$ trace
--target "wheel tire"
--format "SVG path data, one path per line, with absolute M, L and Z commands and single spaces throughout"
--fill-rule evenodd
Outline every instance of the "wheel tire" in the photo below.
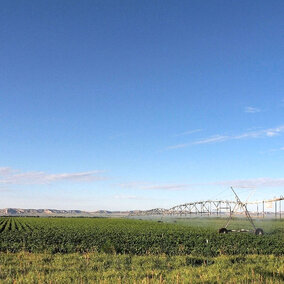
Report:
M 225 228 L 221 228 L 220 230 L 219 228 L 219 233 L 222 234 L 227 234 L 228 232 L 229 231 Z
M 263 229 L 259 228 L 258 227 L 255 231 L 255 235 L 263 235 L 264 233 Z

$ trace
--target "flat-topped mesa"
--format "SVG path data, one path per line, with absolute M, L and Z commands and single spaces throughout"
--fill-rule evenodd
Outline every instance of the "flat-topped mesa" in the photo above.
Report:
M 3 208 L 5 209 L 0 209 L 0 216 L 40 216 L 44 217 L 53 216 L 76 217 L 107 217 L 105 216 L 121 217 L 128 216 L 130 212 L 128 211 L 114 211 L 102 210 L 90 212 L 86 211 L 78 210 L 71 210 L 49 209 L 31 209 L 11 208 Z
M 89 213 L 84 211 L 78 210 L 66 210 L 48 209 L 29 209 L 11 208 L 6 208 L 4 209 L 0 209 L 0 215 L 4 216 L 7 215 L 11 216 L 12 215 L 29 215 L 44 214 L 48 215 L 57 214 L 80 214 L 84 213 L 88 214 Z

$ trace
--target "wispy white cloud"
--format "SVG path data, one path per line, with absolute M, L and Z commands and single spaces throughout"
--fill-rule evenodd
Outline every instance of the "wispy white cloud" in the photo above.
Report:
M 203 129 L 193 129 L 195 130 L 191 130 L 180 133 L 174 136 L 184 136 L 189 135 L 203 131 Z
M 50 174 L 43 172 L 32 171 L 30 172 L 22 172 L 6 167 L 2 167 L 0 170 L 0 185 L 31 185 L 36 184 L 40 185 L 47 184 L 64 181 L 77 182 L 89 182 L 102 180 L 107 179 L 100 175 L 102 171 L 97 170 L 85 172 L 65 173 L 54 174 Z
M 120 194 L 112 196 L 115 198 L 113 199 L 126 200 L 154 200 L 154 199 L 141 196 L 131 195 L 123 195 Z
M 11 192 L 11 190 L 8 186 L 4 186 L 0 184 L 0 192 Z
M 279 147 L 281 148 L 275 148 L 267 150 L 268 151 L 260 152 L 263 154 L 271 152 L 275 152 L 284 151 L 284 147 Z
M 274 178 L 264 177 L 262 178 L 241 179 L 231 180 L 219 180 L 213 182 L 197 183 L 191 183 L 185 184 L 187 183 L 167 184 L 161 183 L 157 184 L 153 184 L 146 182 L 134 182 L 119 184 L 120 187 L 129 189 L 138 190 L 146 190 L 153 191 L 157 190 L 166 191 L 179 191 L 196 190 L 200 190 L 206 188 L 215 187 L 213 188 L 220 187 L 228 187 L 232 186 L 238 188 L 249 188 L 272 187 L 277 187 L 284 186 L 284 178 Z M 129 195 L 127 199 L 135 198 L 135 196 Z
M 284 132 L 284 125 L 280 125 L 282 126 L 278 126 L 278 127 L 261 130 L 256 131 L 252 132 L 245 133 L 241 135 L 233 137 L 233 139 L 251 138 L 271 137 L 278 135 Z
M 188 189 L 188 185 L 184 184 L 160 184 L 158 185 L 150 185 L 142 187 L 142 189 L 147 190 L 162 190 L 177 191 L 184 190 Z
M 215 135 L 217 136 L 214 136 L 207 138 L 196 141 L 190 144 L 194 145 L 201 144 L 205 144 L 212 143 L 221 142 L 225 141 L 229 139 L 229 136 Z
M 189 188 L 190 185 L 186 184 L 153 184 L 145 182 L 133 182 L 129 183 L 125 183 L 121 184 L 118 185 L 122 188 L 134 189 L 147 190 L 158 190 L 177 191 L 190 189 Z
M 111 140 L 112 140 L 123 137 L 127 135 L 127 134 L 123 132 L 121 133 L 114 134 L 108 138 L 110 139 Z
M 171 146 L 169 146 L 165 149 L 167 150 L 171 150 L 175 149 L 184 148 L 189 146 L 193 144 L 191 143 L 186 143 L 182 144 L 179 144 Z
M 245 106 L 244 112 L 246 113 L 250 113 L 252 114 L 257 113 L 262 111 L 260 109 L 255 107 L 248 106 L 246 108 Z
M 147 182 L 141 182 L 137 181 L 139 182 L 130 182 L 122 183 L 118 184 L 119 187 L 128 189 L 137 188 L 141 188 L 139 187 L 147 185 Z
M 266 177 L 264 178 L 247 179 L 233 180 L 219 181 L 211 183 L 209 184 L 214 185 L 221 185 L 237 187 L 242 188 L 240 187 L 250 188 L 269 187 L 275 187 L 284 186 L 284 178 L 270 178 Z
M 192 145 L 207 144 L 217 143 L 224 142 L 230 140 L 236 140 L 245 139 L 258 138 L 273 137 L 278 135 L 284 132 L 284 125 L 282 125 L 278 127 L 254 131 L 245 132 L 241 134 L 237 135 L 217 135 L 205 138 L 189 143 L 179 144 L 167 147 L 166 149 L 169 150 L 181 148 L 184 148 Z
M 8 175 L 13 173 L 13 170 L 11 168 L 7 167 L 0 167 L 0 176 L 3 176 Z

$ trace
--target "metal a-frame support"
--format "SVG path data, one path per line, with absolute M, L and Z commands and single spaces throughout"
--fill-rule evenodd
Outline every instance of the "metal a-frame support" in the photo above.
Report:
M 230 211 L 230 215 L 226 223 L 225 227 L 219 229 L 219 233 L 225 234 L 229 232 L 250 232 L 250 230 L 241 229 L 239 230 L 228 230 L 227 228 L 232 219 L 234 212 L 236 212 L 238 209 L 242 209 L 244 212 L 246 216 L 246 217 L 252 226 L 254 230 L 253 232 L 257 235 L 263 235 L 264 231 L 260 228 L 256 228 L 256 227 L 247 208 L 247 205 L 241 201 L 239 197 L 233 188 L 232 186 L 231 189 L 232 190 L 234 194 L 236 199 L 236 203 L 232 211 Z

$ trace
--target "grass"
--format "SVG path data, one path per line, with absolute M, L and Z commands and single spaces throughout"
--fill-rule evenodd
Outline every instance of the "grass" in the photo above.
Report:
M 213 258 L 196 257 L 188 256 L 167 256 L 163 255 L 155 256 L 151 255 L 143 256 L 117 255 L 98 253 L 68 254 L 31 253 L 23 252 L 18 253 L 0 253 L 0 279 L 1 283 L 284 283 L 284 257 L 254 255 L 242 256 L 221 256 Z

